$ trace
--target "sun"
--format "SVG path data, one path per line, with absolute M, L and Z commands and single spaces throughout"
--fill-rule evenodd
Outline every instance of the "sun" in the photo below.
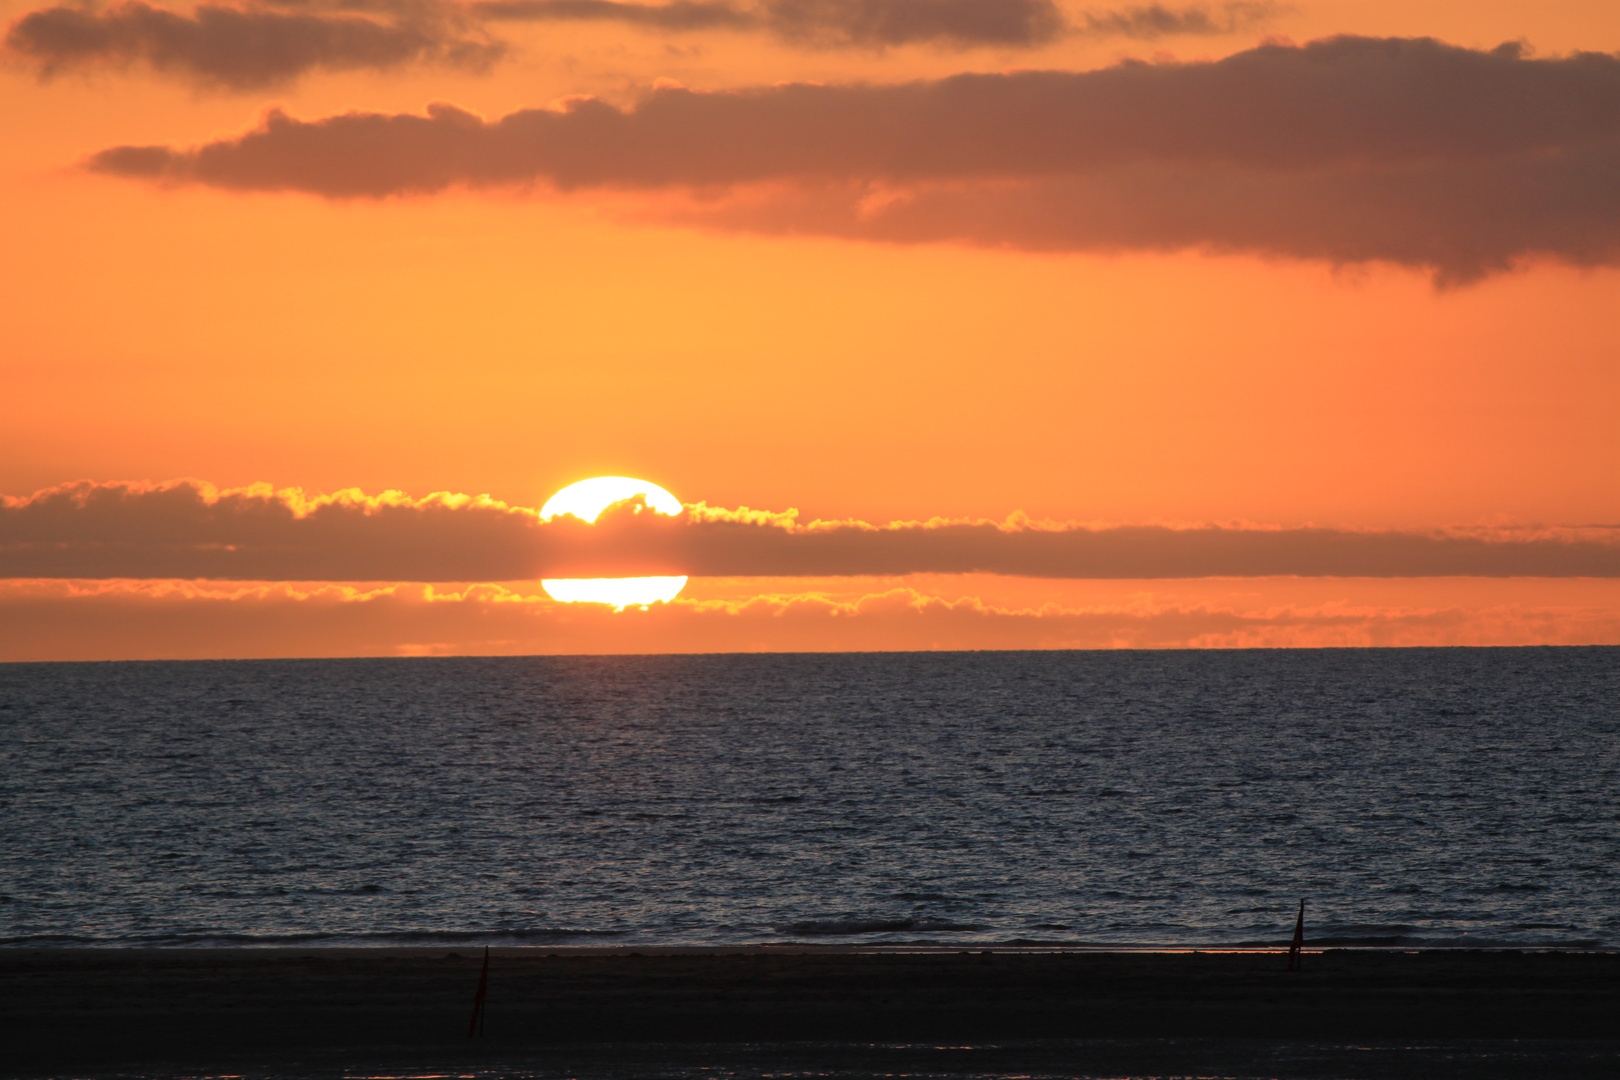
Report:
M 647 481 L 622 476 L 604 476 L 579 481 L 556 492 L 541 508 L 541 516 L 547 520 L 563 514 L 570 514 L 584 521 L 593 522 L 609 506 L 640 495 L 651 510 L 671 516 L 680 514 L 684 508 L 675 496 L 662 487 Z M 657 577 L 562 579 L 542 579 L 542 587 L 551 598 L 560 602 L 584 602 L 609 604 L 619 610 L 627 606 L 641 606 L 674 600 L 689 580 L 684 576 Z
M 593 523 L 603 510 L 616 503 L 642 494 L 648 506 L 658 512 L 672 516 L 681 514 L 683 507 L 679 500 L 663 487 L 643 480 L 618 476 L 604 476 L 578 481 L 558 491 L 542 507 L 541 516 L 548 519 L 563 514 L 568 514 Z

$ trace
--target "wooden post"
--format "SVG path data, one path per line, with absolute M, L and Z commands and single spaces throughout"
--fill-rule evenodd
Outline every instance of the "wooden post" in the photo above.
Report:
M 1304 939 L 1304 922 L 1305 900 L 1301 898 L 1293 939 L 1289 949 L 1288 972 L 1296 972 L 1301 969 L 1300 960 Z
M 485 946 L 482 970 L 475 995 L 473 1012 L 469 1026 L 468 1037 L 473 1038 L 476 1034 L 481 1036 L 483 1032 L 483 1023 L 487 990 L 489 967 L 489 947 Z

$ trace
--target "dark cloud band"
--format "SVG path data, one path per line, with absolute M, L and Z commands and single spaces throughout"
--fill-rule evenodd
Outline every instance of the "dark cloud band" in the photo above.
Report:
M 307 122 L 277 112 L 248 134 L 191 148 L 119 146 L 94 156 L 89 167 L 108 174 L 249 191 L 302 191 L 335 198 L 431 193 L 455 186 L 732 190 L 731 199 L 706 198 L 693 218 L 719 227 L 830 234 L 893 241 L 953 240 L 1047 250 L 1215 249 L 1338 261 L 1384 260 L 1431 269 L 1440 281 L 1466 281 L 1537 255 L 1580 265 L 1612 264 L 1620 255 L 1620 59 L 1594 53 L 1540 61 L 1511 46 L 1484 53 L 1421 39 L 1336 38 L 1299 47 L 1269 44 L 1216 62 L 1120 66 L 1097 71 L 972 75 L 892 86 L 790 85 L 716 94 L 661 88 L 627 111 L 590 98 L 557 110 L 523 110 L 491 122 L 444 103 L 422 115 L 353 113 Z
M 1201 6 L 1171 8 L 1161 4 L 1138 5 L 1110 11 L 1088 11 L 1081 16 L 1080 30 L 1094 36 L 1115 36 L 1145 40 L 1174 36 L 1212 36 L 1237 33 L 1260 25 L 1279 15 L 1284 5 L 1264 2 L 1233 2 L 1214 9 Z
M 567 517 L 545 523 L 533 511 L 480 499 L 345 496 L 305 503 L 299 495 L 259 489 L 219 493 L 190 482 L 155 487 L 82 482 L 0 505 L 0 578 L 186 578 L 313 581 L 507 581 L 539 578 L 663 574 L 794 577 L 973 572 L 1048 578 L 1175 578 L 1278 575 L 1384 577 L 1481 576 L 1620 577 L 1620 540 L 1611 529 L 1578 535 L 1460 534 L 1288 529 L 1039 526 L 1013 523 L 953 522 L 873 526 L 857 522 L 800 524 L 787 517 L 698 509 L 673 519 L 625 503 L 592 526 Z
M 481 0 L 470 7 L 477 15 L 495 21 L 612 22 L 669 33 L 721 29 L 765 32 L 790 44 L 824 48 L 847 47 L 876 48 L 918 44 L 965 48 L 988 46 L 1028 48 L 1052 43 L 1070 29 L 1053 0 L 767 0 L 748 6 L 689 0 L 658 4 L 599 0 Z
M 684 0 L 658 4 L 599 0 L 478 0 L 468 6 L 470 11 L 481 18 L 499 21 L 571 22 L 611 22 L 668 32 L 689 32 L 716 29 L 756 29 L 760 21 L 751 11 L 727 3 Z
M 1071 36 L 1110 37 L 1150 40 L 1173 36 L 1214 36 L 1244 32 L 1275 18 L 1285 8 L 1277 3 L 1249 2 L 1174 7 L 1152 4 L 1083 12 L 1077 20 L 1069 21 L 1054 0 L 765 0 L 745 7 L 718 0 L 679 0 L 669 3 L 643 3 L 632 0 L 477 0 L 470 10 L 490 20 L 613 22 L 670 33 L 718 29 L 762 31 L 790 44 L 824 47 L 880 48 L 919 44 L 965 47 L 1034 48 Z
M 345 13 L 299 12 L 239 8 L 206 3 L 183 15 L 134 0 L 98 12 L 77 7 L 54 7 L 31 12 L 12 24 L 4 42 L 10 51 L 33 62 L 46 75 L 68 70 L 126 66 L 140 61 L 159 72 L 235 91 L 254 90 L 286 83 L 312 70 L 388 69 L 414 63 L 434 63 L 475 70 L 486 69 L 503 55 L 506 46 L 469 30 L 445 8 L 430 4 L 385 21 Z
M 5 47 L 47 76 L 70 70 L 101 70 L 139 65 L 207 87 L 246 91 L 284 84 L 310 72 L 393 68 L 421 62 L 482 71 L 503 56 L 508 48 L 484 29 L 492 22 L 610 23 L 655 33 L 691 33 L 720 30 L 764 34 L 792 47 L 881 49 L 898 46 L 1037 48 L 1071 35 L 1151 40 L 1170 35 L 1203 36 L 1234 33 L 1269 20 L 1280 9 L 1270 3 L 1229 3 L 1222 7 L 1143 5 L 1086 13 L 1079 22 L 1069 22 L 1053 0 L 759 0 L 750 4 L 716 0 L 671 0 L 661 3 L 606 0 L 268 0 L 239 6 L 206 2 L 185 14 L 133 0 L 102 10 L 62 4 L 29 12 L 10 25 Z

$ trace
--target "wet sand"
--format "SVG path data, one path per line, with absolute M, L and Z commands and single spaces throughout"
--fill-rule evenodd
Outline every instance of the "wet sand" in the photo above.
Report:
M 1200 1046 L 1262 1059 L 1286 1044 L 1448 1042 L 1511 1049 L 1504 1040 L 1555 1040 L 1511 1051 L 1532 1072 L 1558 1066 L 1571 1076 L 1620 1074 L 1620 953 L 1398 952 L 1331 950 L 1306 956 L 1304 972 L 1289 974 L 1280 953 L 1165 953 L 760 947 L 706 950 L 501 948 L 492 951 L 484 1038 L 466 1038 L 482 955 L 475 949 L 0 949 L 0 1071 L 11 1075 L 216 1066 L 229 1060 L 250 1071 L 286 1062 L 455 1061 L 471 1050 L 516 1062 L 526 1053 L 619 1062 L 715 1057 L 700 1046 L 825 1043 L 817 1060 L 828 1062 L 864 1044 L 989 1045 L 973 1069 L 1021 1044 L 1014 1072 L 1062 1046 L 1114 1047 L 1101 1073 L 1153 1070 L 1149 1057 Z M 1158 1061 L 1159 1069 L 1210 1062 L 1204 1057 Z M 1468 1075 L 1516 1075 L 1475 1066 Z

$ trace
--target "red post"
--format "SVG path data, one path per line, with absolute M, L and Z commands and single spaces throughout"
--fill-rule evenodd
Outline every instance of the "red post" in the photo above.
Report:
M 1293 939 L 1289 949 L 1288 972 L 1295 972 L 1300 970 L 1300 956 L 1304 941 L 1304 922 L 1305 900 L 1301 899 Z
M 489 949 L 486 945 L 484 952 L 482 971 L 475 994 L 473 1011 L 469 1027 L 468 1037 L 473 1038 L 475 1034 L 481 1035 L 487 989 L 489 968 Z

